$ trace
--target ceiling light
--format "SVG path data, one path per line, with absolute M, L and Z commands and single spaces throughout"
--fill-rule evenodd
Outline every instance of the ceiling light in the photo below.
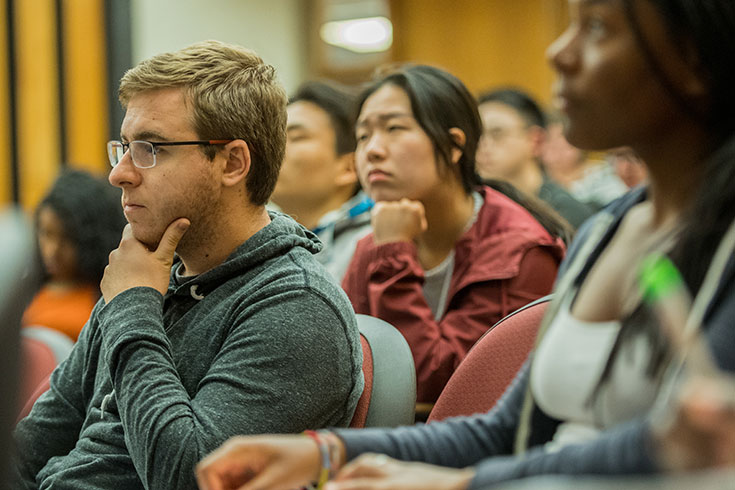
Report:
M 323 41 L 331 45 L 337 46 L 358 53 L 364 53 L 379 52 L 388 50 L 392 44 L 392 25 L 389 19 L 385 17 L 371 17 L 328 22 L 321 26 L 320 35 Z

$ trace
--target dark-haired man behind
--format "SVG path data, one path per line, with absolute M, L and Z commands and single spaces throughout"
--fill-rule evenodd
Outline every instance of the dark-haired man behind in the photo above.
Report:
M 540 164 L 540 154 L 545 136 L 546 119 L 543 112 L 531 96 L 517 89 L 508 88 L 491 91 L 480 95 L 478 99 L 478 108 L 484 127 L 476 157 L 476 169 L 482 179 L 498 179 L 507 181 L 523 192 L 541 199 L 576 229 L 593 211 L 546 176 Z
M 296 432 L 309 428 L 348 424 L 362 390 L 361 353 L 355 317 L 347 298 L 313 256 L 321 247 L 313 235 L 285 215 L 266 212 L 265 205 L 275 184 L 285 147 L 286 97 L 271 67 L 249 50 L 209 40 L 146 60 L 125 74 L 120 84 L 120 99 L 126 110 L 119 141 L 108 142 L 112 184 L 122 189 L 122 204 L 128 222 L 118 249 L 112 252 L 101 285 L 103 299 L 97 304 L 70 357 L 52 374 L 49 392 L 41 396 L 28 417 L 17 425 L 15 436 L 18 458 L 16 487 L 67 489 L 195 489 L 194 466 L 204 455 L 237 433 Z
M 301 85 L 290 99 L 287 109 L 288 115 L 286 153 L 279 177 L 271 199 L 280 209 L 317 234 L 324 248 L 316 257 L 339 282 L 342 278 L 354 252 L 357 241 L 370 231 L 370 210 L 373 204 L 361 190 L 355 169 L 354 152 L 356 146 L 353 114 L 354 96 L 348 89 L 332 82 L 320 81 L 310 81 Z

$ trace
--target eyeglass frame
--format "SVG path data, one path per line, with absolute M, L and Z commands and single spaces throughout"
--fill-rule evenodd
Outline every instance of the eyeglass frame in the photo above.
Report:
M 173 146 L 196 145 L 224 145 L 236 140 L 237 138 L 233 139 L 200 140 L 180 141 L 155 142 L 144 140 L 134 140 L 126 143 L 119 140 L 109 140 L 107 143 L 107 147 L 108 159 L 112 168 L 114 168 L 119 164 L 122 159 L 122 157 L 114 164 L 112 163 L 111 154 L 111 144 L 119 144 L 123 149 L 123 155 L 128 152 L 132 143 L 145 143 L 150 144 L 153 149 L 152 155 L 153 157 L 153 164 L 150 166 L 144 167 L 137 164 L 131 154 L 131 159 L 135 167 L 145 169 L 155 167 L 157 163 L 156 160 L 156 148 L 160 146 Z
M 488 138 L 495 143 L 504 141 L 510 136 L 528 132 L 531 128 L 536 127 L 543 129 L 542 127 L 535 124 L 527 124 L 525 125 L 508 127 L 483 129 L 481 136 Z

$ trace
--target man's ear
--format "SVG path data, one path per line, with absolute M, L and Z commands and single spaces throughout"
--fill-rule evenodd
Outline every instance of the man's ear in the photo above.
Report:
M 457 164 L 461 157 L 464 152 L 464 148 L 466 141 L 466 137 L 465 133 L 460 129 L 455 127 L 449 129 L 449 133 L 451 137 L 455 142 L 456 146 L 452 148 L 451 152 L 452 164 Z
M 339 186 L 347 186 L 354 187 L 358 180 L 355 162 L 355 153 L 353 152 L 342 154 L 337 160 L 337 168 L 335 176 L 335 184 Z
M 246 142 L 240 139 L 237 139 L 225 145 L 224 150 L 226 161 L 223 172 L 222 178 L 224 186 L 232 186 L 237 185 L 245 179 L 249 172 L 251 164 L 251 156 L 249 148 Z

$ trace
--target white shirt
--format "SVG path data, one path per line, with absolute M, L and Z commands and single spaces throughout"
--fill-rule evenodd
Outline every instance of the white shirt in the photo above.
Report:
M 651 407 L 656 396 L 658 383 L 645 373 L 650 358 L 649 341 L 642 335 L 634 336 L 632 340 L 622 345 L 609 376 L 595 398 L 591 400 L 592 394 L 599 381 L 621 327 L 620 321 L 598 322 L 583 322 L 572 316 L 571 305 L 573 294 L 568 294 L 537 350 L 531 372 L 531 389 L 538 406 L 549 415 L 562 421 L 547 449 L 554 450 L 568 444 L 583 442 L 595 438 L 600 431 L 644 413 Z

